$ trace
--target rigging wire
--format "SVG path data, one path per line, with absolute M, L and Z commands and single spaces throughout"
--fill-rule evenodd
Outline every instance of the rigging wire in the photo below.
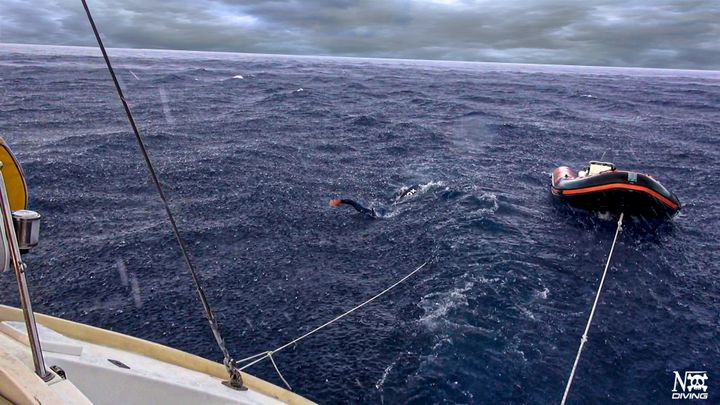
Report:
M 571 372 L 567 382 L 561 403 L 561 405 L 565 405 L 569 392 L 570 388 L 574 378 L 576 370 L 584 345 L 588 339 L 588 334 L 604 283 L 608 270 L 610 262 L 612 258 L 618 237 L 622 229 L 622 224 L 625 213 L 621 213 L 617 224 L 617 228 L 603 273 L 601 278 L 586 326 L 583 335 L 582 335 L 580 344 Z
M 172 227 L 173 233 L 185 262 L 194 282 L 198 296 L 201 302 L 214 337 L 224 357 L 223 362 L 230 378 L 225 384 L 235 389 L 244 389 L 241 374 L 230 355 L 220 331 L 219 326 L 210 306 L 196 270 L 190 257 L 185 244 L 181 236 L 174 216 L 172 212 L 157 173 L 151 160 L 142 137 L 132 114 L 103 43 L 101 37 L 88 6 L 86 0 L 81 0 L 91 26 L 107 67 L 115 86 L 118 95 L 121 101 L 153 183 L 158 193 Z

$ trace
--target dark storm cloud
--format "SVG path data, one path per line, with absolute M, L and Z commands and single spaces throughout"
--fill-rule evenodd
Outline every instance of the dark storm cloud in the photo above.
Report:
M 333 1 L 185 0 L 164 1 L 144 0 L 91 0 L 90 4 L 109 46 L 273 53 L 537 63 L 720 69 L 720 1 L 617 0 L 591 1 L 530 0 L 500 1 L 438 0 Z M 2 0 L 0 4 L 0 42 L 82 45 L 93 45 L 92 36 L 79 1 L 43 0 L 36 1 Z

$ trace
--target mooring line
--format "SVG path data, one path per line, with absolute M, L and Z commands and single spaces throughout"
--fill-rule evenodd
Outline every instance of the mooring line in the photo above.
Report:
M 361 308 L 379 298 L 396 287 L 421 270 L 435 259 L 430 259 L 402 278 L 393 284 L 371 298 L 358 305 L 327 322 L 275 349 L 270 351 L 261 352 L 237 361 L 236 364 L 243 363 L 248 361 L 252 361 L 238 369 L 242 371 L 254 365 L 267 358 L 271 361 L 281 379 L 290 390 L 292 389 L 279 370 L 272 356 L 277 353 L 289 347 L 310 336 Z
M 587 341 L 587 337 L 599 299 L 607 273 L 614 251 L 619 234 L 621 232 L 624 213 L 621 214 L 617 224 L 617 228 L 615 234 L 609 254 L 600 282 L 590 314 L 583 335 L 582 335 L 580 344 L 571 372 L 567 382 L 563 397 L 560 405 L 565 405 L 571 385 L 573 381 L 576 370 L 584 345 Z

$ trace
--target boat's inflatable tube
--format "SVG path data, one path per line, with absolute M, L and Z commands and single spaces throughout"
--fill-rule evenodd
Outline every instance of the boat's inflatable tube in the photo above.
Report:
M 552 193 L 564 202 L 570 206 L 590 211 L 618 213 L 623 212 L 630 215 L 636 215 L 655 218 L 668 218 L 674 216 L 682 207 L 677 197 L 649 175 L 631 171 L 616 170 L 614 164 L 594 161 L 578 175 L 568 167 L 557 167 L 552 174 Z

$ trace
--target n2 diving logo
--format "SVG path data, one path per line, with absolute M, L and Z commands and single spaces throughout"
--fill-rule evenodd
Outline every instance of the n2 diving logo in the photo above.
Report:
M 675 379 L 672 392 L 672 399 L 708 399 L 707 387 L 706 383 L 708 378 L 706 371 L 685 371 L 684 376 L 681 376 L 680 372 L 674 371 Z

